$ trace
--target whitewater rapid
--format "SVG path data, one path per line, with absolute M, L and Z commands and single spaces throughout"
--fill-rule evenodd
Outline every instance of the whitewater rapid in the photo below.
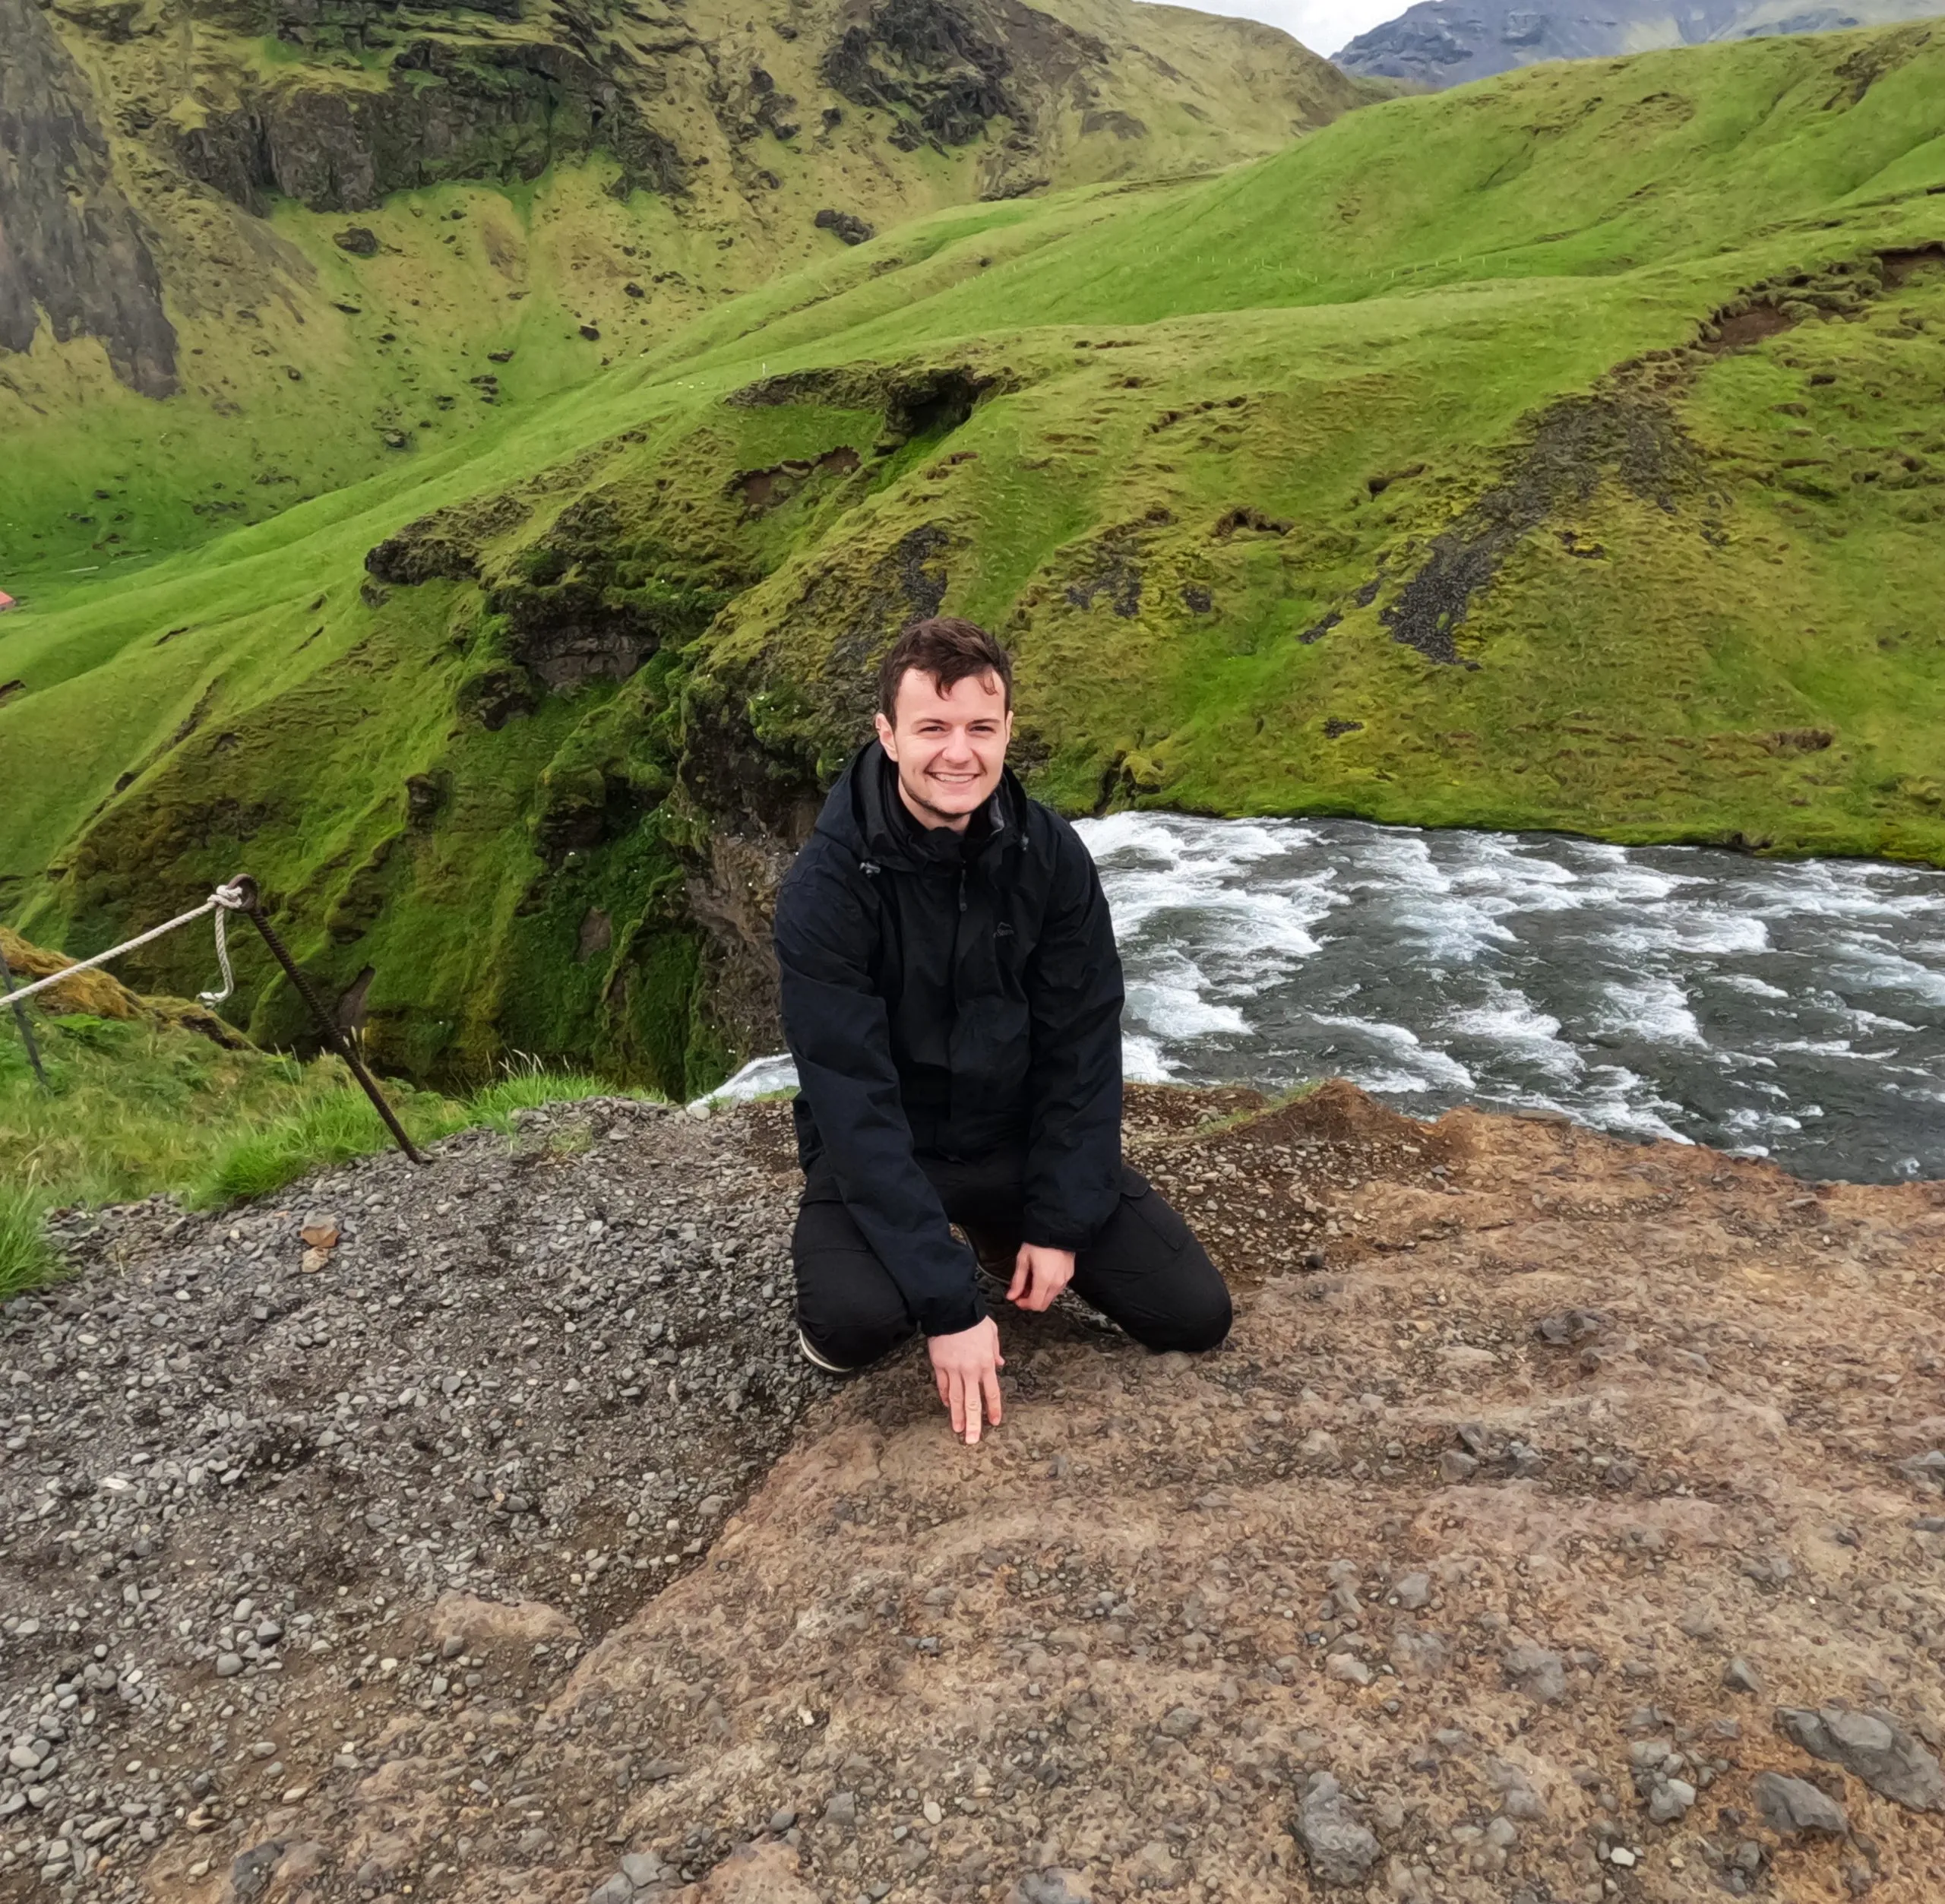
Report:
M 1226 821 L 1127 812 L 1080 823 L 1112 909 L 1127 983 L 1124 1051 L 1130 1080 L 1286 1089 L 1321 1076 L 1345 1075 L 1399 1110 L 1427 1116 L 1459 1104 L 1561 1112 L 1603 1130 L 1766 1155 L 1801 1175 L 1874 1181 L 1945 1175 L 1945 872 L 1862 861 L 1767 862 L 1709 849 L 1618 847 L 1554 836 L 1421 830 L 1340 821 Z M 725 1088 L 738 1097 L 791 1083 L 788 1060 L 761 1059 Z

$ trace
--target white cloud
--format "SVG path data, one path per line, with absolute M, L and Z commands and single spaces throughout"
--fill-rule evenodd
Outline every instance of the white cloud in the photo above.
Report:
M 1349 40 L 1403 11 L 1410 0 L 1195 0 L 1197 11 L 1257 19 L 1282 29 L 1311 50 L 1327 57 L 1341 49 Z

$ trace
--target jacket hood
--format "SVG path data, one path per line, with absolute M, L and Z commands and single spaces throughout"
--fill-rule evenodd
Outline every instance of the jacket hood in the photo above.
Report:
M 874 738 L 855 754 L 828 795 L 814 829 L 849 850 L 867 871 L 881 869 L 903 873 L 957 872 L 969 862 L 991 866 L 1023 837 L 1027 801 L 1023 789 L 1010 766 L 1003 768 L 1001 782 L 985 808 L 985 831 L 977 842 L 945 828 L 927 828 L 913 819 L 903 806 L 897 786 L 897 767 Z

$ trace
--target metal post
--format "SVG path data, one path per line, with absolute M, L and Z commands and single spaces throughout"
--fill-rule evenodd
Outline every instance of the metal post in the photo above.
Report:
M 400 1150 L 415 1163 L 423 1164 L 426 1160 L 410 1139 L 348 1038 L 286 948 L 263 911 L 258 883 L 247 875 L 239 875 L 230 883 L 242 894 L 242 909 L 310 1011 L 318 1028 L 332 1048 L 343 1058 L 394 1137 Z
M 31 1065 L 43 1090 L 51 1090 L 52 1087 L 46 1073 L 36 1040 L 24 1003 L 15 1003 L 12 1009 Z M 11 997 L 14 990 L 13 976 L 3 948 L 0 948 L 0 985 L 4 985 L 5 994 Z

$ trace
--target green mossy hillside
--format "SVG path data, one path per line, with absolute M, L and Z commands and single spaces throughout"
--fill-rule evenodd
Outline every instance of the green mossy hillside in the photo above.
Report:
M 309 965 L 386 1063 L 424 1078 L 471 1073 L 507 1048 L 552 1052 L 688 1095 L 774 1036 L 764 948 L 767 898 L 830 774 L 868 729 L 871 667 L 908 615 L 960 611 L 1000 630 L 1019 656 L 1021 761 L 1033 789 L 1073 811 L 1135 802 L 1222 813 L 1330 813 L 1945 861 L 1945 35 L 1915 27 L 1555 66 L 1358 112 L 1270 159 L 1215 178 L 1115 185 L 941 212 L 735 300 L 586 385 L 524 406 L 421 480 L 356 485 L 2 628 L 0 872 L 9 906 L 71 948 L 104 944 L 242 867 L 265 881 Z M 294 1001 L 249 969 L 250 1026 L 274 1042 L 302 1035 Z M 191 976 L 165 948 L 144 973 L 181 989 Z
M 112 577 L 356 482 L 412 488 L 493 448 L 510 410 L 596 377 L 787 270 L 831 262 L 859 235 L 964 201 L 1144 175 L 1205 171 L 1266 153 L 1357 104 L 1369 91 L 1271 28 L 1121 0 L 1060 0 L 1049 9 L 932 0 L 914 27 L 893 0 L 862 9 L 803 0 L 771 13 L 720 3 L 375 8 L 350 0 L 184 0 L 167 9 L 112 0 L 0 0 L 0 29 L 15 81 L 0 74 L 0 132 L 36 152 L 14 188 L 0 289 L 0 588 L 50 609 Z M 26 340 L 13 336 L 9 309 L 27 313 Z

